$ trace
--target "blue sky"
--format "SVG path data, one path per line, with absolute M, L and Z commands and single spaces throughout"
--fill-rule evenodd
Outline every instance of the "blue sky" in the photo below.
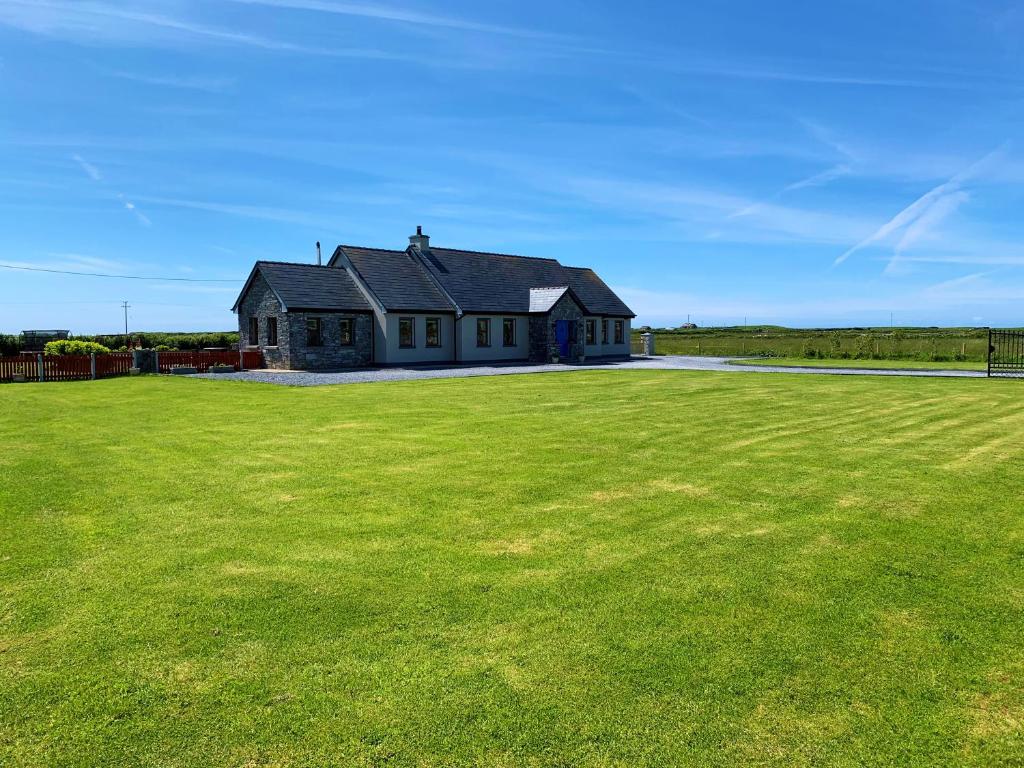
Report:
M 897 324 L 1024 324 L 1024 139 L 1024 3 L 956 0 L 829 2 L 492 2 L 292 0 L 0 0 L 0 262 L 17 266 L 188 279 L 141 281 L 0 269 L 0 331 L 61 326 L 80 333 L 118 331 L 122 299 L 132 303 L 132 329 L 193 330 L 237 327 L 229 308 L 254 259 L 312 261 L 317 239 L 328 255 L 340 242 L 400 248 L 418 223 L 439 245 L 557 257 L 565 264 L 593 266 L 633 307 L 641 324 L 773 323 L 826 325 Z

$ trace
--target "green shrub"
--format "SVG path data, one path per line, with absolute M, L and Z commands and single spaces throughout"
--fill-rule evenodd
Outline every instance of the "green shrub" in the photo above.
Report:
M 153 349 L 158 352 L 167 351 L 175 351 L 174 348 L 166 344 L 159 344 L 155 346 L 154 345 Z
M 111 350 L 104 346 L 95 342 L 83 341 L 76 339 L 58 340 L 46 343 L 44 350 L 45 355 L 83 355 L 96 354 L 98 355 L 109 354 Z

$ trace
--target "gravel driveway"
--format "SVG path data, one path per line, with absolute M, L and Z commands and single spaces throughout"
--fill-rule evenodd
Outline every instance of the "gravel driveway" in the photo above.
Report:
M 577 370 L 604 370 L 627 369 L 650 370 L 699 370 L 704 371 L 833 375 L 867 375 L 974 378 L 986 376 L 981 371 L 828 368 L 765 366 L 746 366 L 729 364 L 727 357 L 662 356 L 653 358 L 636 357 L 626 360 L 574 365 L 552 364 L 512 364 L 424 366 L 355 369 L 335 372 L 312 372 L 255 370 L 229 374 L 195 374 L 193 378 L 223 379 L 296 386 L 312 386 L 389 381 L 562 372 Z

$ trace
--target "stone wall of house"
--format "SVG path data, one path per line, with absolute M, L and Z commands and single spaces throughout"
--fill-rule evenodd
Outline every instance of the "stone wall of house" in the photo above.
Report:
M 549 340 L 550 330 L 550 322 L 547 314 L 531 315 L 529 319 L 529 361 L 539 363 L 551 362 L 551 345 Z M 557 355 L 557 345 L 554 351 Z
M 575 362 L 584 356 L 585 337 L 584 315 L 581 307 L 566 293 L 546 315 L 530 316 L 530 360 L 536 362 L 550 362 L 553 357 L 560 357 L 562 362 Z M 556 323 L 560 320 L 569 320 L 571 332 L 568 357 L 562 358 L 556 336 Z
M 366 366 L 372 362 L 372 315 L 368 313 L 358 314 L 327 312 L 289 312 L 288 317 L 288 343 L 290 368 L 297 370 L 326 370 Z M 308 346 L 307 320 L 311 318 L 321 318 L 323 346 Z M 343 318 L 353 320 L 353 343 L 344 347 L 341 343 L 341 322 Z
M 243 348 L 247 346 L 261 346 L 267 368 L 287 369 L 292 367 L 290 358 L 289 316 L 283 309 L 279 301 L 261 274 L 257 273 L 250 288 L 238 309 L 238 315 L 240 342 Z M 278 325 L 278 346 L 268 346 L 268 322 L 269 317 L 276 317 Z M 259 338 L 249 339 L 249 319 L 254 316 L 259 320 Z

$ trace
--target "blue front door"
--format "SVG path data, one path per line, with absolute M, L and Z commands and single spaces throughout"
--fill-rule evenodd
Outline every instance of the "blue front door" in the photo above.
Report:
M 568 320 L 558 320 L 556 323 L 556 340 L 559 347 L 560 355 L 564 358 L 569 357 L 570 323 Z

